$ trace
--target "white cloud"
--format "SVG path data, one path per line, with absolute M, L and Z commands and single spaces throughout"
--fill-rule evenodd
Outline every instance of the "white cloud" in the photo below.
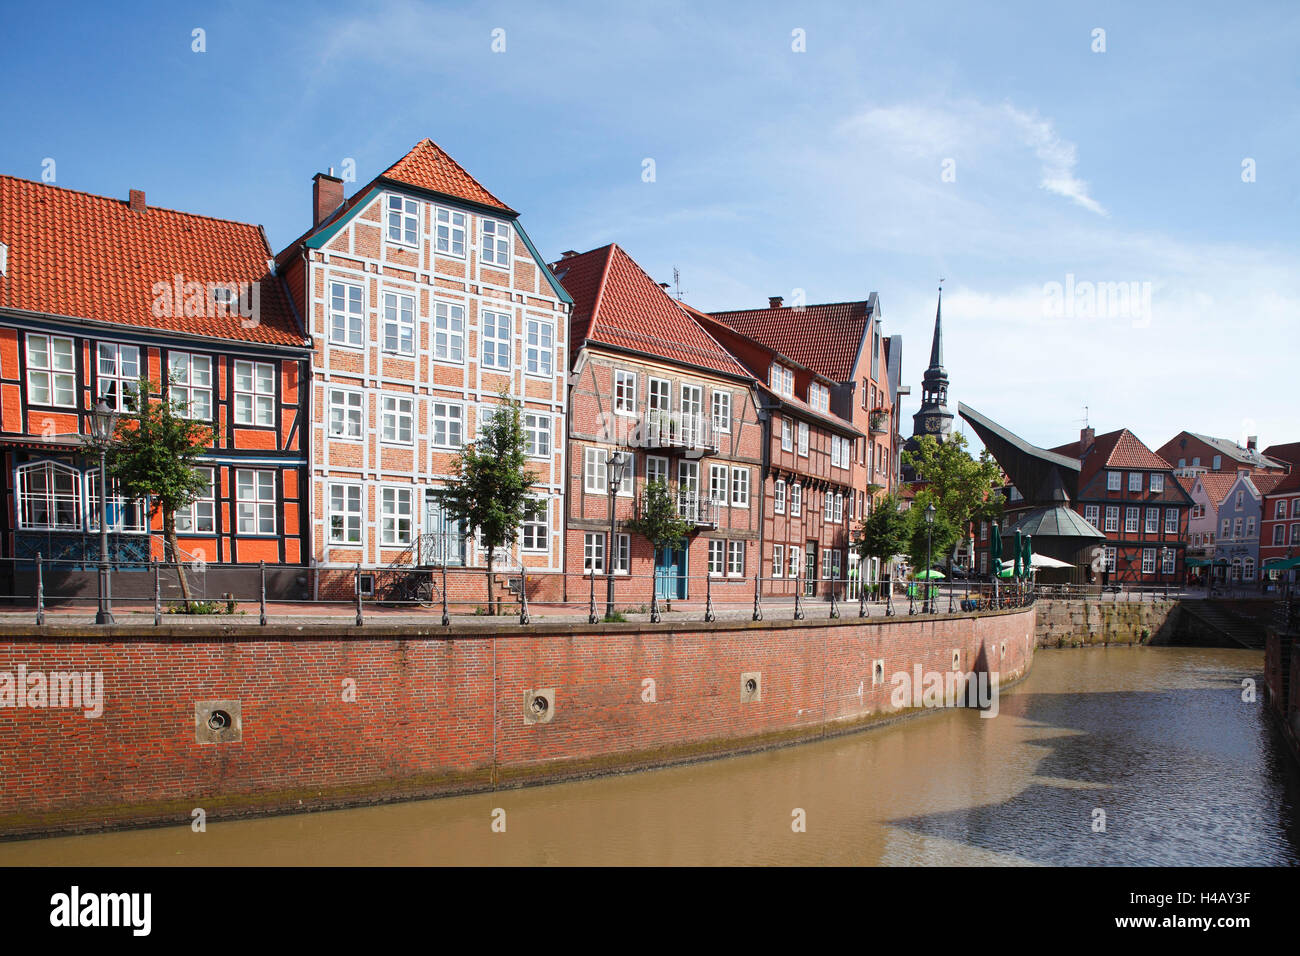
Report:
M 1031 147 L 1042 164 L 1042 188 L 1070 199 L 1092 212 L 1104 216 L 1109 215 L 1100 204 L 1088 195 L 1088 184 L 1075 176 L 1074 171 L 1077 164 L 1077 149 L 1074 143 L 1061 139 L 1050 121 L 1040 119 L 1034 114 L 1024 112 L 1006 104 L 1003 108 L 1004 112 L 1021 131 L 1026 145 Z

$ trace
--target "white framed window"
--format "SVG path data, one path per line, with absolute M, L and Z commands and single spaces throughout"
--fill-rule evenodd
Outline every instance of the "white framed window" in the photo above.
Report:
M 1223 518 L 1221 526 L 1221 536 L 1226 538 L 1230 536 L 1231 521 L 1227 518 Z
M 1159 525 L 1160 509 L 1156 508 L 1147 508 L 1145 518 L 1145 533 L 1155 534 L 1159 532 Z
M 484 310 L 482 321 L 482 363 L 485 368 L 501 370 L 510 370 L 512 363 L 511 332 L 511 319 L 510 314 Z
M 358 348 L 364 346 L 364 321 L 363 290 L 361 286 L 338 282 L 330 282 L 330 343 Z
M 329 483 L 329 501 L 328 532 L 330 545 L 360 546 L 362 542 L 363 498 L 363 489 L 361 485 L 345 483 Z
M 26 337 L 28 402 L 32 404 L 60 407 L 76 407 L 75 345 L 72 338 L 34 334 L 29 333 Z
M 383 296 L 382 333 L 382 346 L 384 351 L 404 355 L 414 355 L 414 322 L 415 300 L 413 295 L 384 291 Z
M 411 543 L 413 535 L 413 489 L 402 487 L 380 487 L 381 506 L 380 511 L 381 543 L 386 546 L 405 546 Z
M 630 564 L 631 534 L 617 534 L 616 539 L 617 548 L 613 570 L 614 575 L 630 575 Z
M 500 268 L 508 268 L 510 261 L 510 226 L 505 222 L 485 217 L 482 221 L 482 262 Z
M 1166 548 L 1162 554 L 1162 572 L 1165 574 L 1172 574 L 1175 570 L 1176 553 L 1174 549 Z
M 802 562 L 802 550 L 799 546 L 790 545 L 789 552 L 788 577 L 795 578 L 799 575 Z
M 584 449 L 584 492 L 592 494 L 607 494 L 607 482 L 606 453 L 604 449 L 589 446 Z
M 442 448 L 461 448 L 464 440 L 464 410 L 461 404 L 435 401 L 432 405 L 432 442 L 434 446 Z
M 234 378 L 234 422 L 239 425 L 275 426 L 275 377 L 273 364 L 240 360 L 233 362 Z
M 794 445 L 794 431 L 793 422 L 788 418 L 783 418 L 781 432 L 781 447 L 783 451 L 793 451 Z
M 773 509 L 774 513 L 781 514 L 785 514 L 787 488 L 786 483 L 783 479 L 779 479 L 774 483 L 773 500 Z
M 436 252 L 463 259 L 465 253 L 466 225 L 466 214 L 443 207 L 437 207 L 435 215 L 435 232 Z
M 532 552 L 543 552 L 549 550 L 549 518 L 550 502 L 544 498 L 538 498 L 527 501 L 521 529 L 521 550 Z
M 1255 561 L 1253 557 L 1246 556 L 1243 561 L 1243 580 L 1253 581 L 1255 578 Z M 1172 561 L 1168 561 L 1167 564 L 1172 564 Z
M 1128 490 L 1131 492 L 1138 492 L 1142 491 L 1143 483 L 1143 473 L 1139 472 L 1130 472 L 1128 480 Z
M 732 396 L 730 392 L 715 390 L 712 394 L 712 423 L 714 431 L 726 433 L 730 433 L 731 427 Z
M 1300 498 L 1292 499 L 1292 518 L 1300 518 Z
M 1212 463 L 1212 470 L 1217 471 L 1221 470 L 1222 466 L 1222 455 L 1214 455 Z
M 1233 519 L 1233 537 L 1238 538 L 1242 537 L 1242 526 L 1243 522 L 1241 517 Z
M 1140 508 L 1136 507 L 1127 507 L 1125 514 L 1125 533 L 1136 533 L 1139 531 L 1140 519 Z
M 614 371 L 614 409 L 617 414 L 632 415 L 636 414 L 637 380 L 636 373 L 620 369 Z
M 523 412 L 521 418 L 525 441 L 525 452 L 529 457 L 540 458 L 549 458 L 551 454 L 551 420 L 548 414 L 534 412 Z
M 720 539 L 710 539 L 708 543 L 708 575 L 713 576 L 720 576 L 724 573 L 725 565 L 725 550 L 726 542 Z
M 725 465 L 714 464 L 710 466 L 710 498 L 720 507 L 726 507 L 729 502 L 729 468 Z
M 413 443 L 413 415 L 414 399 L 409 397 L 383 395 L 381 402 L 381 442 L 388 444 L 409 445 Z
M 837 435 L 831 435 L 830 451 L 831 467 L 840 467 L 840 444 L 841 438 Z
M 1292 524 L 1290 527 L 1290 539 L 1289 544 L 1294 545 L 1300 545 L 1300 524 Z
M 117 480 L 110 480 L 108 504 L 109 530 L 114 533 L 143 533 L 147 531 L 147 517 L 148 511 L 143 500 L 126 500 L 120 491 Z M 98 532 L 101 506 L 99 500 L 99 473 L 97 468 L 86 472 L 85 483 L 87 499 L 85 515 L 87 532 Z
M 824 493 L 823 498 L 823 520 L 828 523 L 833 522 L 834 496 L 832 493 Z
M 1151 574 L 1155 572 L 1156 564 L 1156 549 L 1149 548 L 1143 549 L 1142 556 L 1142 573 L 1147 574 Z
M 1281 545 L 1285 544 L 1285 535 L 1286 529 L 1285 525 L 1278 524 L 1274 526 L 1272 544 L 1275 545 Z
M 464 316 L 465 311 L 463 306 L 454 303 L 436 302 L 434 312 L 434 358 L 439 361 L 454 363 L 461 363 L 464 359 L 465 324 Z
M 802 511 L 802 488 L 801 484 L 796 482 L 791 486 L 790 509 L 790 514 L 792 517 L 801 515 Z
M 833 521 L 838 524 L 843 522 L 844 500 L 843 494 L 837 492 L 834 496 L 834 514 Z
M 1285 519 L 1287 515 L 1287 506 L 1285 500 L 1278 500 L 1275 505 L 1275 519 Z M 1298 503 L 1300 503 L 1300 499 L 1296 499 Z
M 809 425 L 805 422 L 798 422 L 798 456 L 807 457 L 809 452 Z
M 138 346 L 101 342 L 97 346 L 97 399 L 105 399 L 110 407 L 120 411 L 135 411 L 141 373 Z
M 728 541 L 728 560 L 727 571 L 729 577 L 743 577 L 745 572 L 745 541 Z
M 238 469 L 236 473 L 236 494 L 237 532 L 242 535 L 274 535 L 276 531 L 276 520 L 277 506 L 275 490 L 275 472 L 270 470 Z
M 17 470 L 18 522 L 20 528 L 36 530 L 81 530 L 81 474 L 67 465 L 50 461 L 40 461 L 19 466 Z
M 350 440 L 362 440 L 364 425 L 364 397 L 362 392 L 342 388 L 330 387 L 328 391 L 328 418 L 327 425 L 329 437 Z
M 1152 493 L 1159 493 L 1163 491 L 1164 485 L 1164 474 L 1152 473 L 1149 478 L 1149 488 Z
M 195 534 L 212 534 L 216 532 L 215 521 L 216 508 L 215 503 L 214 470 L 210 468 L 196 468 L 197 473 L 205 479 L 204 487 L 193 501 L 175 512 L 175 526 L 178 533 Z
M 553 374 L 554 347 L 553 342 L 553 328 L 551 322 L 539 319 L 531 318 L 526 321 L 525 362 L 525 370 L 528 374 L 548 377 Z
M 212 399 L 212 357 L 180 352 L 170 352 L 169 357 L 168 384 L 168 395 L 178 417 L 207 421 L 212 419 L 213 404 Z
M 1115 572 L 1117 568 L 1117 548 L 1114 546 L 1106 546 L 1104 549 L 1104 560 L 1105 562 L 1103 570 L 1111 572 Z
M 1176 534 L 1179 530 L 1179 514 L 1178 509 L 1174 508 L 1165 509 L 1165 530 L 1166 534 Z
M 1096 505 L 1085 505 L 1085 520 L 1094 527 L 1099 527 L 1100 506 Z M 985 536 L 982 530 L 981 539 Z
M 646 456 L 646 483 L 657 482 L 667 484 L 669 480 L 668 458 L 660 456 Z
M 813 409 L 824 412 L 828 410 L 829 390 L 824 386 L 815 382 L 810 382 L 808 388 L 808 403 Z
M 1244 490 L 1238 490 L 1235 495 L 1235 506 L 1234 510 L 1242 510 L 1244 502 Z
M 750 472 L 748 468 L 740 467 L 733 467 L 731 473 L 731 506 L 745 508 L 749 507 Z
M 1247 538 L 1253 537 L 1255 532 L 1255 518 L 1251 516 L 1246 517 L 1245 534 Z
M 773 578 L 778 578 L 784 576 L 784 545 L 778 544 L 773 547 L 772 569 L 771 573 Z
M 1121 490 L 1122 476 L 1120 472 L 1110 471 L 1107 474 L 1107 488 L 1111 491 L 1117 491 Z
M 398 195 L 388 195 L 387 236 L 390 241 L 409 246 L 417 246 L 419 235 L 419 205 L 416 200 Z
M 605 532 L 586 532 L 584 536 L 584 573 L 604 574 Z
M 771 367 L 770 382 L 773 391 L 780 395 L 793 397 L 794 389 L 794 377 L 793 372 L 790 368 L 773 362 Z

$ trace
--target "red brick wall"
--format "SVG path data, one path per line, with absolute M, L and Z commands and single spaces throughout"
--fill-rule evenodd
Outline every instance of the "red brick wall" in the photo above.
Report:
M 890 710 L 891 675 L 920 663 L 925 670 L 950 671 L 955 648 L 963 670 L 997 670 L 1004 680 L 1024 672 L 1031 660 L 1034 610 L 932 620 L 732 623 L 676 629 L 672 625 L 548 626 L 443 635 L 372 626 L 362 635 L 309 636 L 288 628 L 202 638 L 168 627 L 102 639 L 30 630 L 26 636 L 12 631 L 0 642 L 0 669 L 103 671 L 105 706 L 101 717 L 87 720 L 78 709 L 0 709 L 0 754 L 4 754 L 4 788 L 0 789 L 0 833 L 38 833 L 137 822 L 188 822 L 192 808 L 203 807 L 211 819 L 262 811 L 367 802 L 553 779 L 750 749 L 853 728 Z M 236 698 L 242 705 L 241 742 L 196 744 L 194 702 Z M 522 716 L 525 690 L 554 687 L 553 720 L 529 725 Z M 761 673 L 761 701 L 741 702 L 741 673 Z M 873 660 L 884 659 L 885 682 L 873 686 Z M 343 681 L 356 681 L 355 702 L 343 701 Z M 647 678 L 655 680 L 656 701 L 643 701 Z

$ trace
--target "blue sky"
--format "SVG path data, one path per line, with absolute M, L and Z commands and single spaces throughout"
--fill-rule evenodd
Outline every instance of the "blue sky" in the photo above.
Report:
M 152 204 L 264 224 L 277 250 L 307 227 L 312 174 L 352 159 L 362 184 L 428 135 L 515 209 L 546 258 L 616 240 L 655 277 L 668 282 L 677 266 L 685 299 L 705 310 L 762 306 L 770 294 L 837 302 L 879 292 L 888 333 L 904 335 L 904 377 L 917 393 L 928 351 L 937 279 L 945 276 L 945 345 L 953 395 L 1042 445 L 1076 437 L 1085 404 L 1098 431 L 1127 426 L 1154 448 L 1183 427 L 1235 439 L 1258 433 L 1263 444 L 1300 439 L 1295 397 L 1300 268 L 1300 55 L 1300 8 L 1294 4 L 1004 4 L 994 12 L 974 4 L 453 4 L 402 2 L 268 5 L 251 3 L 179 4 L 9 6 L 0 38 L 0 74 L 6 94 L 0 172 L 39 179 L 44 159 L 54 159 L 58 185 L 117 197 L 141 187 Z M 1150 308 L 1052 310 L 1048 284 L 1072 281 L 1149 289 Z M 206 53 L 192 52 L 193 29 L 205 30 Z M 505 52 L 492 52 L 493 30 L 504 30 Z M 1254 182 L 1242 181 L 1245 160 L 1254 160 Z M 654 182 L 643 181 L 644 160 L 654 160 Z

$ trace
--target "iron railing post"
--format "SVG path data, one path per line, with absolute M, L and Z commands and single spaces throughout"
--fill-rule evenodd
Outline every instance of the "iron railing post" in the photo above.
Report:
M 521 566 L 521 578 L 520 585 L 521 607 L 519 624 L 525 625 L 530 623 L 530 615 L 528 605 L 526 582 L 526 571 Z
M 155 559 L 153 562 L 154 594 L 154 622 L 155 626 L 160 626 L 162 615 L 161 603 L 160 570 L 159 563 Z
M 599 618 L 597 613 L 594 593 L 595 571 L 594 566 L 590 569 L 590 583 L 589 619 L 588 623 L 593 625 L 599 623 Z
M 868 616 L 866 602 L 866 584 L 862 579 L 861 569 L 859 569 L 859 581 L 858 585 L 859 593 L 859 617 L 863 618 Z
M 267 625 L 266 590 L 266 575 L 265 560 L 259 561 L 260 583 L 259 612 L 259 623 L 262 627 Z
M 362 596 L 360 585 L 360 564 L 357 562 L 354 572 L 354 589 L 356 609 L 355 621 L 356 627 L 362 627 L 364 624 Z
M 442 569 L 442 580 L 443 584 L 442 591 L 442 615 L 441 622 L 442 626 L 449 626 L 450 624 L 448 609 L 447 584 L 447 578 L 445 556 L 444 550 Z
M 830 593 L 830 618 L 834 619 L 840 617 L 840 613 L 837 602 L 837 581 L 833 580 L 829 581 Z
M 752 620 L 757 621 L 763 620 L 763 616 L 761 608 L 761 591 L 760 587 L 761 571 L 755 574 L 755 584 L 754 603 Z
M 797 572 L 796 579 L 796 586 L 794 616 L 794 620 L 803 620 L 805 616 L 801 600 L 802 588 L 801 577 Z
M 711 594 L 711 589 L 712 573 L 706 573 L 706 598 L 705 621 L 712 622 L 716 619 Z
M 37 583 L 36 596 L 37 600 L 36 615 L 36 623 L 39 627 L 45 623 L 43 577 L 43 556 L 39 551 L 37 554 Z

